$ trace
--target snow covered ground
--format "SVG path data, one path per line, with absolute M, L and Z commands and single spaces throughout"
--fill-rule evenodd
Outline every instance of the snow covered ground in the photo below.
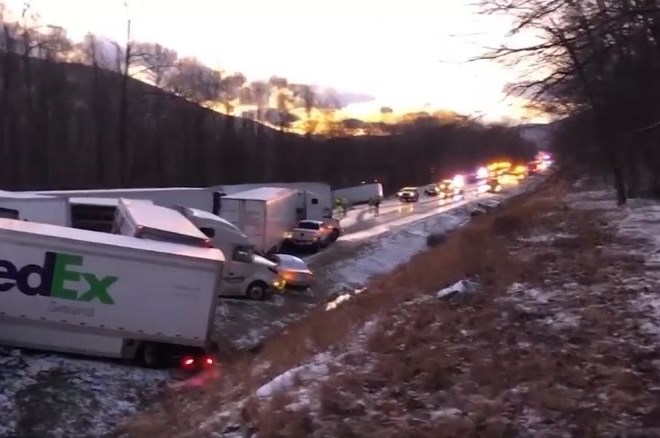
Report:
M 77 359 L 55 354 L 29 354 L 14 350 L 0 349 L 0 436 L 20 436 L 83 437 L 103 435 L 119 424 L 123 418 L 144 407 L 175 381 L 170 373 L 146 370 L 115 363 Z M 320 285 L 309 292 L 276 297 L 272 302 L 256 303 L 243 300 L 224 300 L 218 307 L 216 333 L 225 336 L 239 349 L 250 348 L 282 330 L 291 322 L 303 316 L 318 305 L 343 296 L 344 301 L 357 291 L 361 291 L 371 277 L 390 271 L 425 248 L 426 233 L 453 230 L 469 219 L 469 206 L 460 202 L 448 207 L 417 215 L 411 215 L 366 232 L 346 236 L 332 250 L 341 256 L 329 261 L 320 259 L 310 262 Z M 526 185 L 526 190 L 538 185 L 539 180 Z

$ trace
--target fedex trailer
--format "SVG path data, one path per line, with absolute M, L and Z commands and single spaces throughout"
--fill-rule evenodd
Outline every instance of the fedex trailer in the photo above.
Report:
M 139 239 L 131 237 L 9 219 L 0 219 L 0 343 L 21 347 L 113 358 L 133 359 L 147 366 L 159 367 L 175 360 L 186 366 L 210 362 L 211 336 L 224 259 L 221 250 Z

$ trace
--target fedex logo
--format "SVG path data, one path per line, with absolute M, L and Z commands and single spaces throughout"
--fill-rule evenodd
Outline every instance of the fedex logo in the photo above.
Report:
M 9 260 L 0 260 L 0 293 L 7 292 L 15 288 L 21 293 L 27 296 L 42 296 L 61 299 L 85 302 L 91 302 L 97 299 L 101 304 L 111 305 L 115 303 L 110 293 L 111 286 L 119 279 L 114 276 L 107 276 L 100 278 L 94 274 L 75 269 L 82 267 L 84 262 L 83 256 L 47 251 L 41 264 L 29 264 L 19 268 Z M 82 285 L 82 287 L 68 288 L 66 282 L 70 284 Z

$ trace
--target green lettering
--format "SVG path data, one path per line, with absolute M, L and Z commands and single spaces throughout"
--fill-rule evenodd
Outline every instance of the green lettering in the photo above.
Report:
M 66 270 L 69 265 L 76 266 L 81 266 L 83 261 L 83 257 L 69 254 L 58 253 L 56 257 L 54 269 L 51 296 L 58 298 L 70 300 L 77 300 L 77 291 L 65 288 L 64 282 L 67 281 L 78 282 L 80 279 L 80 273 L 78 272 Z
M 94 298 L 98 298 L 99 301 L 104 304 L 114 304 L 114 302 L 108 291 L 108 288 L 117 281 L 117 277 L 112 276 L 108 276 L 101 279 L 97 278 L 94 274 L 84 273 L 82 275 L 89 285 L 89 290 L 84 293 L 79 299 L 80 301 L 91 302 Z

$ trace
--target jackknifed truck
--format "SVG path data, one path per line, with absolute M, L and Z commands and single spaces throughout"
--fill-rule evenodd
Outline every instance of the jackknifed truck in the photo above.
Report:
M 103 357 L 135 360 L 144 366 L 153 367 L 179 365 L 184 368 L 193 369 L 213 364 L 211 336 L 224 263 L 223 253 L 219 249 L 163 242 L 19 220 L 0 218 L 0 343 L 13 346 Z

